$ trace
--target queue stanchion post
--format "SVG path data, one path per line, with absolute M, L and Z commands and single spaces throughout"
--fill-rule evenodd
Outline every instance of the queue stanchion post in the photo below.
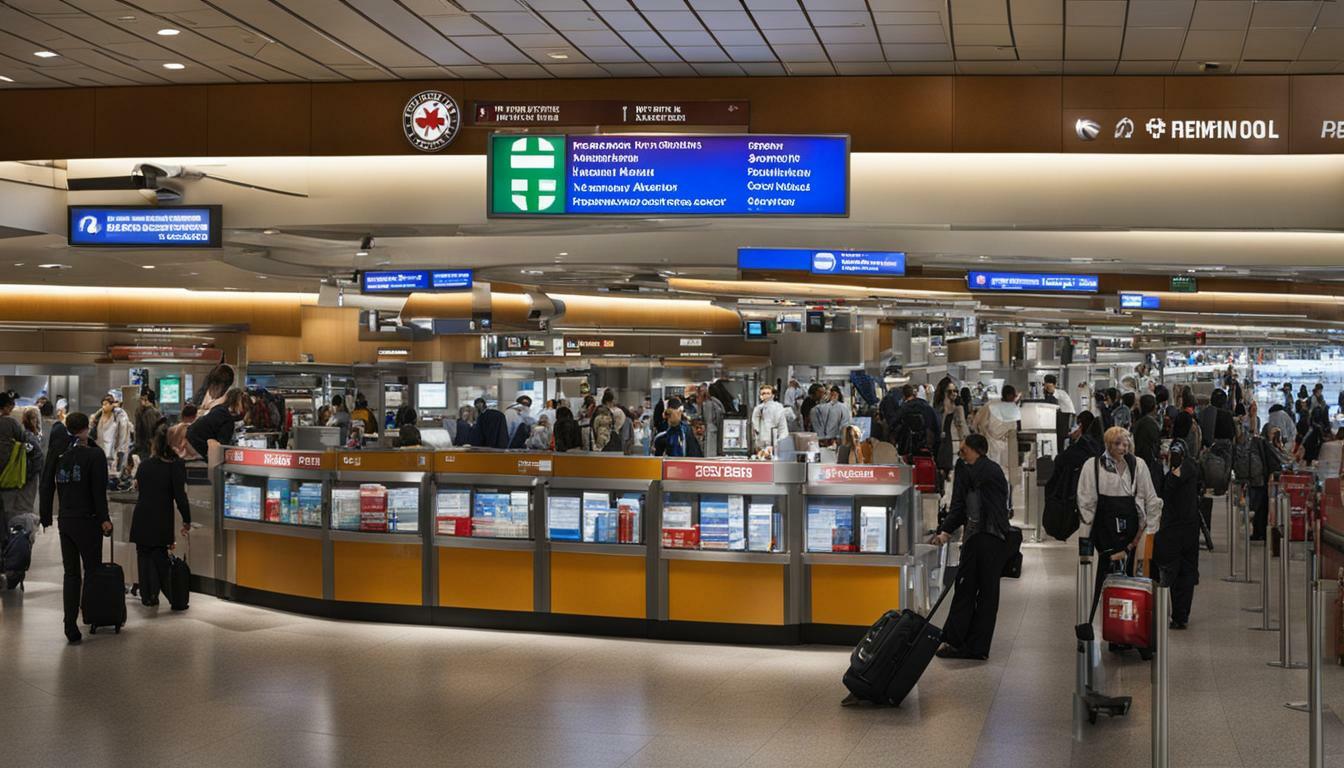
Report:
M 1252 514 L 1250 503 L 1249 488 L 1246 484 L 1240 484 L 1238 496 L 1241 511 L 1242 535 L 1242 556 L 1243 564 L 1242 571 L 1244 583 L 1256 583 L 1251 574 Z
M 1277 480 L 1272 480 L 1269 487 L 1268 510 L 1271 516 L 1266 525 L 1266 535 L 1262 552 L 1261 604 L 1260 609 L 1262 620 L 1259 626 L 1249 627 L 1254 631 L 1277 631 L 1278 628 L 1271 625 L 1270 615 L 1271 589 L 1270 583 L 1272 570 L 1270 564 L 1271 559 L 1269 530 L 1273 529 L 1281 516 L 1281 506 L 1285 500 L 1280 491 Z
M 1319 580 L 1312 578 L 1312 598 L 1309 615 L 1308 672 L 1309 740 L 1309 765 L 1313 768 L 1323 768 L 1324 763 L 1323 701 L 1322 678 L 1322 635 L 1325 630 L 1324 619 L 1328 597 L 1328 593 Z
M 1159 584 L 1156 590 L 1154 611 L 1155 651 L 1152 661 L 1152 682 L 1151 733 L 1152 755 L 1151 765 L 1155 768 L 1168 768 L 1169 763 L 1168 734 L 1169 717 L 1168 706 L 1168 657 L 1169 639 L 1170 589 L 1165 585 Z
M 1284 504 L 1284 513 L 1277 522 L 1280 535 L 1280 603 L 1279 607 L 1280 641 L 1280 655 L 1279 660 L 1268 662 L 1269 666 L 1287 669 L 1305 669 L 1305 663 L 1293 662 L 1291 658 L 1291 623 L 1290 616 L 1291 596 L 1291 578 L 1290 574 L 1291 554 L 1291 511 L 1288 504 Z

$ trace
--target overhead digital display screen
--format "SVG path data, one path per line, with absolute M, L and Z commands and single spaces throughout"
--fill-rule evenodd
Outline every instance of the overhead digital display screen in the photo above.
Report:
M 471 289 L 473 284 L 473 270 L 405 270 L 403 271 L 369 271 L 361 273 L 361 292 L 366 293 L 406 293 L 416 291 L 454 291 Z
M 681 135 L 535 135 L 497 134 L 490 136 L 488 164 L 488 215 L 494 217 L 631 215 L 636 216 L 848 216 L 849 144 L 847 136 Z
M 904 252 L 869 251 L 757 248 L 738 248 L 738 269 L 797 271 L 809 272 L 813 274 L 902 276 L 905 272 L 905 256 Z
M 971 271 L 967 276 L 967 283 L 970 290 L 985 291 L 1096 293 L 1100 281 L 1097 275 Z
M 1150 295 L 1135 293 L 1120 293 L 1120 305 L 1122 309 L 1156 310 L 1160 308 L 1160 297 Z
M 68 206 L 68 242 L 69 246 L 88 247 L 182 248 L 187 247 L 217 248 L 221 246 L 222 220 L 221 205 L 187 207 L 107 206 Z

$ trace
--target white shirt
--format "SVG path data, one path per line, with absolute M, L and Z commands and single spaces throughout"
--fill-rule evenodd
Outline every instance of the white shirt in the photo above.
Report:
M 789 434 L 785 412 L 785 408 L 779 402 L 772 400 L 757 405 L 753 411 L 751 421 L 754 437 L 755 450 L 759 451 L 768 447 L 773 448 L 778 441 Z
M 1053 395 L 1059 408 L 1059 413 L 1070 414 L 1076 414 L 1075 406 L 1071 397 L 1062 389 L 1056 386 Z
M 843 428 L 850 423 L 849 409 L 845 404 L 838 401 L 826 401 L 815 406 L 810 413 L 812 427 L 819 439 L 840 439 Z
M 1108 453 L 1102 456 L 1103 463 L 1099 473 L 1093 469 L 1097 458 L 1088 459 L 1084 464 L 1078 479 L 1077 498 L 1082 526 L 1082 536 L 1089 537 L 1100 495 L 1134 498 L 1142 527 L 1150 534 L 1155 533 L 1159 527 L 1163 502 L 1154 489 L 1147 465 L 1144 461 L 1135 460 L 1135 474 L 1138 485 L 1136 494 L 1135 477 L 1131 477 L 1127 461 L 1115 462 Z M 1100 489 L 1097 484 L 1099 474 Z

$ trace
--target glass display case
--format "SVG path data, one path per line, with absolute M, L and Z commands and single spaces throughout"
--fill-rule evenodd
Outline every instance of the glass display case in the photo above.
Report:
M 359 451 L 337 454 L 336 463 L 339 468 L 330 492 L 330 529 L 341 534 L 376 534 L 401 537 L 413 537 L 423 533 L 422 522 L 427 516 L 424 512 L 425 500 L 432 463 L 432 453 L 412 451 Z
M 787 551 L 783 507 L 777 495 L 665 492 L 663 499 L 663 510 L 661 530 L 661 544 L 664 549 L 781 553 Z
M 323 525 L 327 494 L 327 475 L 321 469 L 323 462 L 322 454 L 314 453 L 263 450 L 233 447 L 226 450 L 225 461 L 221 466 L 222 481 L 219 501 L 226 530 L 257 526 L 257 530 L 296 528 L 317 529 Z

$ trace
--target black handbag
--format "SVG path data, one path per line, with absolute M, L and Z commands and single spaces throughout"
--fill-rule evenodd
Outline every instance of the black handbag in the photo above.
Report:
M 955 453 L 950 434 L 953 414 L 947 414 L 944 418 L 942 431 L 935 459 L 936 467 L 942 471 L 951 471 L 954 467 Z
M 1021 577 L 1023 565 L 1023 556 L 1021 550 L 1023 535 L 1021 529 L 1011 525 L 1005 539 L 1005 543 L 1011 551 L 1000 577 L 1017 579 Z

